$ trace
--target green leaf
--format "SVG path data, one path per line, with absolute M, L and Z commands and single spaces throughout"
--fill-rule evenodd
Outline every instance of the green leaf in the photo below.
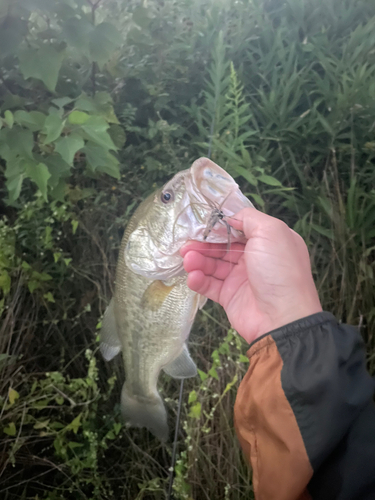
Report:
M 103 22 L 95 27 L 94 31 L 90 35 L 90 40 L 89 45 L 91 57 L 97 63 L 101 69 L 107 61 L 112 57 L 113 53 L 122 43 L 122 39 L 116 27 L 112 24 L 107 22 Z
M 74 157 L 78 150 L 82 149 L 84 146 L 84 141 L 82 137 L 75 133 L 73 133 L 68 136 L 66 136 L 56 141 L 55 147 L 55 151 L 59 153 L 63 159 L 67 164 L 72 165 L 73 163 Z
M 74 16 L 66 20 L 62 27 L 62 35 L 70 46 L 76 49 L 80 53 L 89 56 L 89 44 L 90 36 L 94 29 L 94 27 L 88 20 L 85 16 L 78 18 Z
M 113 142 L 118 149 L 124 148 L 123 147 L 126 141 L 126 135 L 124 129 L 119 125 L 115 124 L 111 124 L 109 131 L 110 136 L 113 141 Z
M 282 185 L 280 181 L 273 177 L 268 175 L 263 174 L 259 176 L 258 175 L 257 179 L 262 182 L 268 185 L 282 187 Z
M 43 113 L 36 111 L 27 112 L 23 110 L 17 110 L 14 115 L 15 122 L 23 126 L 27 127 L 30 131 L 35 132 L 40 130 L 43 128 L 46 117 Z
M 217 380 L 219 380 L 219 378 L 215 367 L 213 366 L 212 366 L 208 373 L 209 375 Z
M 7 295 L 10 291 L 11 285 L 11 278 L 9 274 L 6 270 L 2 270 L 2 271 L 0 274 L 0 289 L 2 290 L 3 294 L 3 295 Z
M 74 99 L 67 97 L 60 97 L 62 98 L 53 99 L 51 102 L 56 105 L 59 109 L 63 109 L 66 105 L 71 103 L 75 100 Z
M 191 406 L 189 413 L 189 416 L 196 419 L 199 419 L 201 415 L 201 404 L 202 403 L 198 402 Z
M 49 302 L 55 303 L 55 300 L 52 293 L 50 292 L 48 292 L 42 296 Z
M 25 79 L 34 78 L 42 81 L 49 90 L 53 92 L 56 86 L 60 69 L 64 58 L 64 51 L 57 51 L 52 45 L 44 44 L 38 49 L 28 48 L 21 52 L 19 56 L 20 69 Z
M 311 224 L 311 226 L 314 230 L 320 234 L 329 238 L 330 239 L 334 239 L 334 235 L 332 230 L 330 229 L 325 228 L 316 224 Z
M 139 26 L 144 29 L 146 29 L 149 25 L 151 21 L 151 19 L 149 16 L 150 11 L 146 8 L 141 6 L 139 6 L 134 9 L 133 14 L 133 21 Z
M 333 137 L 335 134 L 335 133 L 331 126 L 325 117 L 318 112 L 317 111 L 317 116 L 320 122 L 325 130 L 329 135 Z
M 10 436 L 16 436 L 17 430 L 16 432 L 16 427 L 14 422 L 11 422 L 8 426 L 3 429 L 4 433 Z
M 265 203 L 262 198 L 257 194 L 253 193 L 249 193 L 245 195 L 248 196 L 252 197 L 255 202 L 256 203 L 264 209 Z
M 227 393 L 237 382 L 238 378 L 237 374 L 233 377 L 232 381 L 227 384 L 225 389 L 223 393 L 223 395 Z
M 231 165 L 231 169 L 232 167 L 236 172 L 247 180 L 251 185 L 256 186 L 257 186 L 257 180 L 255 176 L 248 170 L 238 165 Z
M 16 53 L 17 50 L 28 30 L 27 21 L 15 16 L 12 17 L 11 12 L 12 10 L 9 5 L 9 11 L 7 16 L 5 20 L 1 18 L 0 33 L 0 60 L 8 55 Z
M 76 435 L 81 424 L 81 418 L 82 414 L 79 414 L 67 427 L 68 429 L 73 431 Z
M 97 145 L 89 141 L 86 145 L 81 151 L 85 154 L 88 165 L 94 173 L 98 169 L 116 178 L 120 178 L 119 171 L 119 164 L 117 159 L 113 155 L 109 153 L 107 149 Z
M 53 113 L 48 115 L 45 121 L 44 126 L 42 132 L 47 135 L 44 141 L 44 144 L 49 144 L 59 138 L 63 129 L 65 124 L 65 120 L 62 120 L 57 114 Z
M 18 398 L 19 400 L 19 393 L 15 390 L 13 388 L 9 388 L 8 395 L 9 401 L 11 406 L 12 405 L 13 405 Z
M 97 116 L 90 116 L 89 119 L 82 124 L 81 129 L 83 132 L 85 137 L 93 142 L 97 145 L 107 149 L 115 150 L 117 149 L 107 131 L 109 125 L 104 118 Z
M 195 390 L 192 390 L 189 394 L 188 400 L 188 404 L 190 404 L 196 401 L 197 399 L 197 394 Z
M 71 449 L 79 448 L 84 446 L 84 444 L 83 443 L 79 443 L 71 441 L 69 442 L 68 443 L 68 447 Z
M 47 427 L 50 421 L 50 419 L 47 419 L 47 420 L 36 422 L 33 428 L 39 430 Z
M 74 236 L 76 232 L 79 224 L 79 221 L 77 220 L 72 220 L 71 222 L 72 228 L 72 232 Z
M 10 164 L 8 162 L 7 167 L 5 174 L 7 178 L 6 182 L 6 186 L 8 190 L 9 196 L 10 201 L 13 202 L 17 200 L 20 194 L 24 177 L 24 173 L 20 170 L 14 171 L 11 173 L 8 172 Z
M 116 435 L 118 435 L 122 427 L 122 424 L 120 423 L 114 423 L 113 426 L 114 431 Z
M 208 377 L 208 375 L 204 372 L 198 369 L 198 373 L 200 378 L 202 382 L 206 380 Z
M 80 111 L 75 110 L 70 113 L 68 118 L 68 122 L 74 125 L 82 125 L 91 117 L 87 113 Z
M 36 280 L 30 279 L 27 284 L 29 291 L 31 294 L 37 289 L 40 287 L 40 282 Z
M 14 122 L 14 118 L 13 114 L 10 110 L 6 110 L 4 114 L 4 120 L 8 127 L 11 128 L 13 127 Z
M 239 361 L 245 363 L 249 363 L 249 361 L 248 357 L 242 354 L 239 357 Z
M 65 180 L 70 174 L 71 168 L 62 158 L 59 153 L 55 153 L 44 158 L 44 161 L 48 168 L 51 175 L 48 183 L 51 188 L 57 188 L 59 185 L 59 189 L 66 186 Z
M 117 161 L 113 156 L 109 154 L 109 157 L 111 157 L 111 161 L 113 158 L 113 161 L 110 162 L 106 165 L 101 166 L 97 168 L 97 171 L 105 173 L 116 179 L 120 179 L 120 175 L 119 166 Z
M 48 181 L 51 176 L 47 166 L 43 163 L 33 164 L 29 162 L 26 166 L 26 175 L 34 181 L 40 190 L 45 200 L 47 201 L 47 189 Z
M 7 161 L 16 157 L 33 158 L 32 151 L 34 147 L 34 138 L 32 132 L 29 130 L 24 129 L 18 126 L 13 126 L 13 128 L 11 129 L 2 130 L 0 133 L 0 145 L 1 147 L 2 137 L 7 147 L 8 156 L 3 154 L 3 148 L 0 147 L 0 155 L 3 155 Z

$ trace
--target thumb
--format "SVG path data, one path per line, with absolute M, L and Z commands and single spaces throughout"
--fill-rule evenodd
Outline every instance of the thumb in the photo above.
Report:
M 254 237 L 259 229 L 274 224 L 277 219 L 274 218 L 255 209 L 250 207 L 242 210 L 236 214 L 235 214 L 234 218 L 227 218 L 227 222 L 235 229 L 242 231 L 245 235 L 247 239 Z

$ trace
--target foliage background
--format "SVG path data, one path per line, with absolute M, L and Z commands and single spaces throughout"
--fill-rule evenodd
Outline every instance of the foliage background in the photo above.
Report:
M 286 221 L 306 239 L 311 255 L 314 275 L 323 306 L 341 320 L 359 326 L 367 348 L 369 372 L 375 372 L 375 294 L 374 290 L 375 208 L 374 173 L 375 141 L 375 3 L 361 0 L 95 0 L 0 0 L 0 315 L 0 442 L 0 496 L 5 499 L 164 499 L 172 445 L 162 446 L 144 430 L 123 428 L 118 403 L 123 374 L 120 359 L 106 365 L 98 354 L 97 330 L 113 289 L 114 270 L 121 236 L 134 208 L 153 189 L 199 156 L 208 155 L 232 174 L 257 207 Z M 251 478 L 233 434 L 232 410 L 236 389 L 246 369 L 245 345 L 229 327 L 222 309 L 210 303 L 197 319 L 191 338 L 191 350 L 200 370 L 200 377 L 187 382 L 174 490 L 176 499 L 252 498 Z M 177 406 L 178 384 L 164 375 L 160 384 L 173 427 Z

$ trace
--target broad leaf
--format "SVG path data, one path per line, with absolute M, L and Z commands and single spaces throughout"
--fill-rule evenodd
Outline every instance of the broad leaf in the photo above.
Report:
M 18 398 L 19 400 L 19 394 L 15 389 L 11 388 L 9 388 L 8 395 L 9 401 L 12 406 Z
M 113 155 L 108 152 L 108 150 L 89 141 L 82 150 L 82 151 L 86 156 L 87 163 L 89 168 L 93 171 L 97 170 L 108 174 L 115 178 L 120 178 L 119 167 L 118 161 Z
M 45 200 L 47 201 L 47 188 L 48 180 L 51 176 L 47 166 L 43 163 L 34 164 L 29 162 L 26 166 L 26 175 L 34 181 L 40 190 Z
M 60 154 L 52 154 L 47 157 L 43 158 L 40 155 L 39 159 L 44 162 L 47 166 L 51 176 L 48 181 L 49 186 L 53 188 L 58 188 L 61 179 L 66 179 L 70 174 L 71 167 L 61 158 Z M 65 186 L 65 180 L 64 183 Z
M 11 436 L 16 436 L 17 432 L 16 427 L 14 422 L 11 422 L 8 426 L 4 427 L 3 432 L 8 435 Z
M 13 114 L 10 110 L 6 110 L 4 114 L 4 120 L 8 127 L 11 128 L 13 127 L 14 122 L 14 118 Z
M 34 140 L 33 135 L 30 131 L 14 125 L 12 129 L 4 129 L 0 131 L 0 156 L 4 158 L 7 161 L 13 161 L 17 158 L 21 157 L 26 158 L 33 158 L 32 152 L 34 145 Z
M 28 30 L 27 25 L 27 21 L 21 19 L 16 17 L 6 16 L 0 24 L 0 59 L 10 54 L 14 54 L 22 41 Z
M 87 113 L 80 111 L 75 110 L 70 113 L 68 118 L 68 122 L 74 125 L 81 125 L 85 123 L 90 117 Z
M 85 16 L 81 17 L 83 18 L 72 17 L 64 23 L 62 31 L 62 35 L 70 46 L 78 50 L 78 52 L 87 56 L 89 55 L 89 48 L 90 34 L 94 31 L 94 26 L 89 22 Z
M 84 133 L 85 138 L 89 139 L 98 145 L 108 149 L 116 150 L 117 149 L 107 131 L 109 126 L 105 119 L 97 116 L 90 116 L 88 120 L 82 125 L 81 129 Z
M 59 153 L 63 159 L 67 164 L 72 165 L 76 152 L 84 147 L 84 141 L 77 133 L 73 133 L 68 136 L 59 139 L 56 143 L 55 147 L 55 151 Z
M 12 161 L 7 161 L 6 170 L 5 168 L 6 185 L 9 195 L 9 199 L 11 203 L 17 200 L 20 194 L 24 177 L 25 177 L 23 164 L 21 166 L 20 159 Z
M 19 56 L 20 65 L 20 69 L 25 79 L 27 79 L 31 77 L 40 80 L 44 83 L 48 90 L 54 91 L 57 83 L 59 73 L 64 57 L 64 51 L 58 51 L 51 45 L 44 44 L 38 49 L 29 48 L 21 52 Z
M 144 29 L 146 29 L 150 23 L 151 21 L 150 14 L 150 10 L 144 7 L 140 6 L 137 6 L 133 12 L 133 21 L 139 26 Z
M 95 27 L 95 30 L 90 35 L 90 42 L 89 44 L 91 57 L 93 61 L 97 62 L 100 68 L 110 59 L 114 51 L 121 45 L 122 41 L 121 36 L 113 24 L 104 22 Z
M 27 112 L 23 110 L 17 110 L 14 114 L 14 118 L 16 123 L 26 127 L 30 130 L 34 132 L 41 130 L 43 128 L 46 117 L 43 113 L 36 111 Z
M 62 120 L 58 114 L 53 113 L 48 115 L 45 121 L 44 126 L 42 132 L 47 135 L 44 141 L 44 144 L 49 144 L 59 138 L 63 129 L 65 124 L 65 120 Z

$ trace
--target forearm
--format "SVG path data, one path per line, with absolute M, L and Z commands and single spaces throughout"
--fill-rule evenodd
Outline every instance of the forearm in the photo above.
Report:
M 373 381 L 366 371 L 364 351 L 358 332 L 352 327 L 338 325 L 334 317 L 328 313 L 319 313 L 287 325 L 264 336 L 253 343 L 249 351 L 250 367 L 239 389 L 235 409 L 235 418 L 237 433 L 245 454 L 253 467 L 254 488 L 257 500 L 290 500 L 306 498 L 333 499 L 366 499 L 375 498 L 375 407 L 372 401 L 373 393 Z

